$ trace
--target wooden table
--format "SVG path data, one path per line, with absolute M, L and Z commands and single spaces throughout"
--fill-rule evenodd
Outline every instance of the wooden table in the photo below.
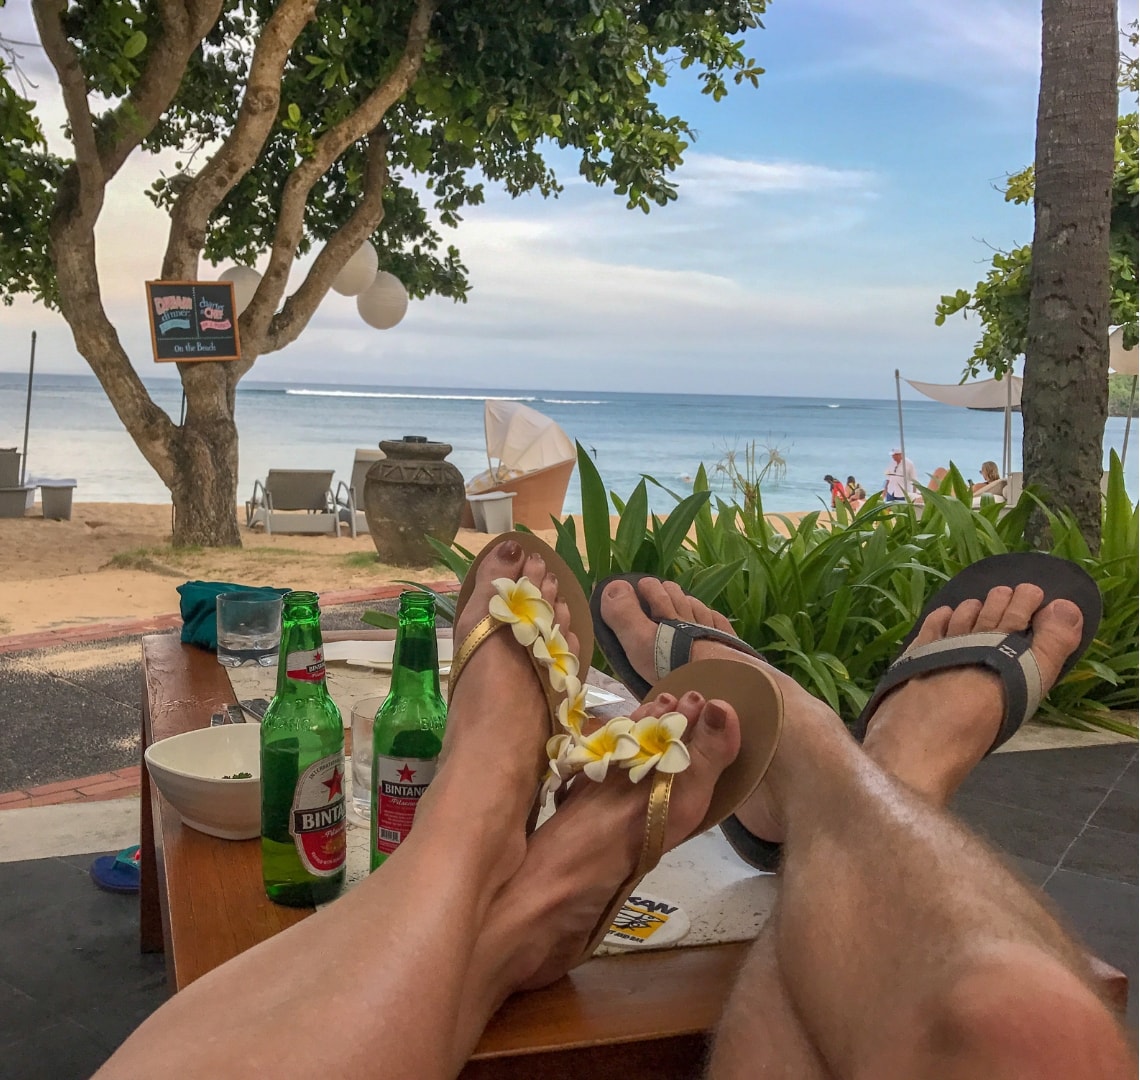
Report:
M 555 1080 L 619 1076 L 624 1080 L 679 1080 L 701 1074 L 708 1039 L 748 943 L 735 943 L 593 959 L 548 988 L 511 997 L 488 1026 L 463 1076 Z M 175 992 L 230 958 L 309 916 L 313 910 L 281 907 L 266 899 L 262 886 L 259 841 L 222 841 L 183 826 L 180 816 L 150 784 L 146 766 L 142 767 L 140 941 L 143 951 L 165 950 L 169 982 Z M 143 641 L 142 746 L 187 730 L 208 726 L 211 714 L 234 699 L 228 677 L 212 653 L 181 644 L 176 634 L 146 636 Z

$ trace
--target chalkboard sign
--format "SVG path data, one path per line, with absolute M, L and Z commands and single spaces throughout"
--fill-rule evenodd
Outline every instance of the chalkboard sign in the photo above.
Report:
M 149 318 L 154 355 L 157 362 L 187 361 L 219 361 L 240 359 L 240 346 L 232 282 L 204 282 L 148 281 L 146 285 Z

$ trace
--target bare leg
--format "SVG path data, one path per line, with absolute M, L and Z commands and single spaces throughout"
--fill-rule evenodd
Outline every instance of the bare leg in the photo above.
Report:
M 579 777 L 561 808 L 531 836 L 523 865 L 493 903 L 469 969 L 466 997 L 470 1007 L 461 1011 L 473 1046 L 492 1011 L 513 991 L 547 985 L 581 962 L 593 930 L 615 893 L 637 863 L 645 829 L 649 781 L 633 786 L 625 773 L 615 768 L 601 785 Z M 739 727 L 735 713 L 721 702 L 708 702 L 693 692 L 678 701 L 666 694 L 634 712 L 633 718 L 680 710 L 689 720 L 690 767 L 675 777 L 666 833 L 666 850 L 683 841 L 705 814 L 719 773 L 734 759 L 739 749 Z
M 101 1070 L 99 1076 L 311 1076 L 326 1073 L 332 1061 L 339 1075 L 369 1075 L 383 1059 L 385 1077 L 431 1078 L 456 1075 L 469 1053 L 468 1036 L 455 1040 L 467 968 L 491 900 L 518 869 L 526 852 L 525 824 L 537 786 L 537 767 L 548 732 L 545 699 L 526 655 L 507 629 L 495 633 L 475 654 L 453 694 L 441 767 L 417 813 L 416 828 L 383 868 L 328 908 L 213 971 L 171 999 L 139 1028 Z M 485 612 L 493 577 L 519 577 L 525 557 L 517 544 L 508 541 L 480 566 L 478 587 L 456 630 L 458 641 Z M 539 557 L 525 558 L 525 571 L 553 603 L 558 588 Z M 555 604 L 557 619 L 564 628 L 570 620 L 564 604 Z
M 833 717 L 804 703 L 795 725 L 789 725 L 768 778 L 774 803 L 787 826 L 784 877 L 775 930 L 776 955 L 785 988 L 808 1036 L 835 1073 L 867 1076 L 1110 1077 L 1129 1075 L 1128 1055 L 1118 1029 L 1085 980 L 1084 957 L 1035 898 L 975 837 L 883 772 L 855 746 Z M 730 1042 L 732 1017 L 763 1007 L 750 1000 L 747 968 L 726 1015 L 725 1038 Z M 716 1075 L 744 1075 L 728 1067 Z M 789 698 L 804 693 L 788 687 Z
M 713 1063 L 714 1076 L 826 1075 L 826 1071 L 872 1075 L 1047 1075 L 1050 1067 L 1078 1076 L 1083 1065 L 1109 1071 L 1123 1059 L 1116 1027 L 1088 990 L 1084 958 L 1032 896 L 977 841 L 894 784 L 852 744 L 827 708 L 780 675 L 789 706 L 787 732 L 764 790 L 741 815 L 749 829 L 779 840 L 788 821 L 785 879 L 780 912 L 756 946 L 726 1013 Z M 991 744 L 1000 719 L 1001 693 L 997 677 L 968 669 L 916 680 L 889 697 L 876 716 L 866 747 L 934 804 L 943 802 Z M 1041 594 L 1030 585 L 930 617 L 922 640 L 981 628 L 1023 629 Z M 1079 611 L 1062 601 L 1034 619 L 1035 647 L 1048 684 L 1079 634 Z M 635 667 L 654 631 L 623 583 L 615 583 L 605 618 L 621 636 Z M 717 616 L 668 585 L 641 583 L 655 613 L 721 627 Z M 757 1017 L 773 1030 L 773 1052 L 758 1054 Z M 699 642 L 694 655 L 727 655 L 721 646 Z M 1094 1043 L 1109 1062 L 1085 1054 Z M 1072 1045 L 1059 1057 L 1061 1033 Z M 1048 990 L 1026 995 L 1044 979 Z M 1066 1032 L 1057 1014 L 1072 1022 Z

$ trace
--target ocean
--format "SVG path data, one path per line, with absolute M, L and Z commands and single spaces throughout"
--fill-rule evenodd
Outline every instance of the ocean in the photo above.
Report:
M 437 389 L 245 382 L 238 387 L 236 415 L 240 436 L 239 502 L 250 496 L 254 482 L 272 468 L 335 468 L 337 480 L 349 478 L 355 447 L 374 447 L 379 440 L 419 434 L 454 446 L 449 458 L 468 479 L 486 467 L 482 404 L 487 397 L 520 400 L 554 419 L 590 452 L 607 488 L 625 500 L 644 473 L 675 493 L 686 494 L 701 462 L 714 479 L 714 489 L 730 495 L 728 480 L 713 470 L 732 450 L 740 463 L 748 446 L 755 442 L 758 463 L 775 451 L 786 463 L 782 477 L 770 476 L 763 486 L 763 504 L 768 511 L 818 510 L 829 496 L 823 474 L 855 475 L 869 492 L 880 488 L 892 448 L 899 443 L 895 400 L 599 392 Z M 77 479 L 76 501 L 169 502 L 169 494 L 128 437 L 94 376 L 37 375 L 31 409 L 28 468 L 32 475 Z M 930 401 L 903 401 L 906 450 L 923 482 L 935 468 L 953 460 L 967 476 L 977 480 L 983 460 L 1001 461 L 1003 414 L 970 411 Z M 0 446 L 19 446 L 23 436 L 27 373 L 0 373 Z M 177 420 L 182 387 L 176 379 L 147 381 L 153 399 Z M 1122 447 L 1125 418 L 1108 419 L 1104 450 Z M 675 504 L 669 493 L 649 485 L 651 508 L 666 513 Z M 1136 430 L 1130 436 L 1129 490 L 1137 497 Z M 1013 415 L 1013 468 L 1021 465 L 1021 417 Z M 565 513 L 581 509 L 576 475 L 567 494 Z

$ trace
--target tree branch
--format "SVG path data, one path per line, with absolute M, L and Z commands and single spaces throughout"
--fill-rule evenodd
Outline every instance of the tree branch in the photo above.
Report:
M 108 180 L 116 174 L 133 151 L 153 129 L 177 93 L 191 56 L 221 15 L 223 0 L 159 0 L 161 32 L 148 44 L 146 66 L 139 81 L 125 100 L 105 118 L 104 129 L 99 138 L 101 163 Z
M 383 194 L 388 178 L 388 155 L 389 135 L 385 134 L 370 136 L 363 195 L 348 221 L 328 241 L 310 268 L 302 284 L 285 303 L 282 309 L 271 321 L 258 350 L 259 354 L 280 350 L 297 339 L 326 295 L 334 278 L 353 254 L 376 230 L 383 219 Z
M 61 313 L 70 325 L 77 348 L 91 366 L 122 422 L 156 472 L 169 486 L 173 478 L 172 444 L 176 429 L 168 416 L 150 398 L 103 309 L 95 253 L 94 230 L 103 205 L 107 178 L 100 160 L 87 92 L 86 78 L 75 50 L 63 30 L 62 20 L 67 0 L 33 0 L 33 10 L 43 47 L 59 78 L 76 156 L 61 180 L 50 227 L 52 262 L 56 272 Z
M 85 76 L 76 50 L 64 32 L 62 20 L 67 8 L 67 0 L 33 0 L 33 13 L 45 52 L 57 73 L 68 118 L 75 155 L 74 169 L 76 190 L 70 193 L 77 203 L 85 204 L 94 221 L 101 209 L 107 180 L 100 162 Z M 60 189 L 68 186 L 65 180 Z
M 280 99 L 282 77 L 287 59 L 298 36 L 315 14 L 317 0 L 282 0 L 260 34 L 251 63 L 246 89 L 233 129 L 223 144 L 197 176 L 192 179 L 175 203 L 171 215 L 171 227 L 162 272 L 164 278 L 189 280 L 197 277 L 198 259 L 203 246 L 208 219 L 221 201 L 255 164 L 276 120 Z
M 291 173 L 284 186 L 269 263 L 256 294 L 242 316 L 242 331 L 254 343 L 264 343 L 275 310 L 284 293 L 290 268 L 303 235 L 304 218 L 308 195 L 313 187 L 347 148 L 378 127 L 388 109 L 406 93 L 419 72 L 433 17 L 440 0 L 418 0 L 410 24 L 404 50 L 392 73 L 351 113 L 330 129 L 316 142 L 312 156 L 304 161 Z M 341 268 L 330 258 L 325 270 L 334 274 Z M 347 251 L 343 256 L 346 261 L 352 251 Z

